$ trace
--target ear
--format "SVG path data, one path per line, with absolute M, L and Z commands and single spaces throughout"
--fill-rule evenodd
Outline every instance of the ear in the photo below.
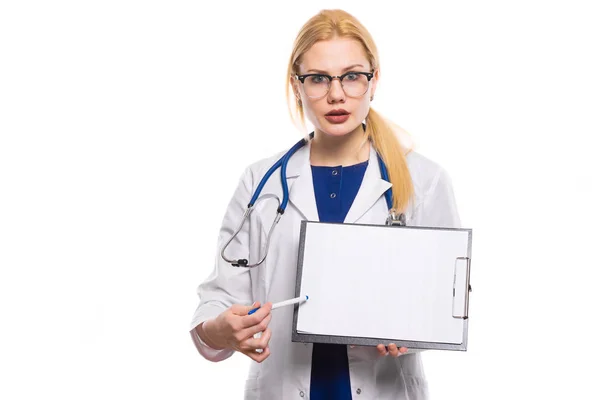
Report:
M 379 68 L 378 68 L 374 71 L 374 75 L 372 79 L 371 80 L 371 84 L 370 97 L 373 97 L 375 94 L 379 80 L 380 72 Z
M 297 81 L 298 82 L 294 76 L 290 76 L 289 81 L 290 85 L 292 86 L 293 92 L 294 95 L 296 99 L 300 99 L 300 95 Z

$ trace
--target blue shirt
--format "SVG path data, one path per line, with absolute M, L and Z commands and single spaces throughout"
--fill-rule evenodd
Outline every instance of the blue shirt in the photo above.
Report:
M 368 161 L 362 163 L 344 167 L 339 166 L 335 167 L 312 166 L 313 184 L 319 218 L 320 222 L 333 222 L 342 223 L 346 216 L 362 182 Z M 351 392 L 346 345 L 314 343 L 313 348 L 310 390 L 310 400 L 351 400 L 352 396 Z

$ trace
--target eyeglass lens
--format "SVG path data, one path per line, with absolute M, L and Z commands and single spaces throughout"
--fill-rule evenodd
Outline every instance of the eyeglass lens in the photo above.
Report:
M 358 97 L 364 95 L 368 89 L 369 81 L 366 75 L 360 74 L 351 74 L 346 75 L 342 78 L 341 83 L 343 89 L 347 96 L 354 97 Z M 307 96 L 313 98 L 325 96 L 328 93 L 331 83 L 328 77 L 324 75 L 308 76 L 304 81 L 304 88 Z

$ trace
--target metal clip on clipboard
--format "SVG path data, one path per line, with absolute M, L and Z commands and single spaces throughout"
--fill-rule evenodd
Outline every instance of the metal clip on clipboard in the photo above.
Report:
M 454 272 L 453 297 L 452 305 L 453 309 L 453 318 L 464 319 L 468 319 L 469 294 L 472 290 L 470 283 L 470 261 L 471 261 L 469 257 L 457 257 L 455 261 Z M 454 310 L 454 302 L 456 298 L 456 283 L 457 269 L 457 265 L 459 261 L 466 261 L 465 283 L 463 307 L 463 315 L 455 315 Z
M 386 225 L 397 226 L 406 226 L 406 218 L 404 213 L 396 214 L 395 210 L 391 209 L 386 220 Z
M 466 257 L 457 257 L 454 268 L 453 300 L 453 318 L 464 319 L 468 319 L 469 294 L 472 290 L 470 283 L 470 258 Z M 454 305 L 456 290 L 456 277 L 457 263 L 462 260 L 466 262 L 465 290 L 463 306 L 464 304 L 463 315 L 455 315 L 454 310 Z M 404 213 L 397 214 L 395 210 L 391 209 L 386 220 L 386 225 L 391 226 L 406 226 L 406 218 Z

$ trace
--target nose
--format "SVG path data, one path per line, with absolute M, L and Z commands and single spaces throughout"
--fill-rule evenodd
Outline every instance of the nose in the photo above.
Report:
M 328 95 L 328 101 L 331 102 L 343 102 L 345 99 L 345 93 L 342 86 L 341 81 L 338 77 L 334 77 L 336 78 L 333 78 L 330 84 L 330 89 Z

